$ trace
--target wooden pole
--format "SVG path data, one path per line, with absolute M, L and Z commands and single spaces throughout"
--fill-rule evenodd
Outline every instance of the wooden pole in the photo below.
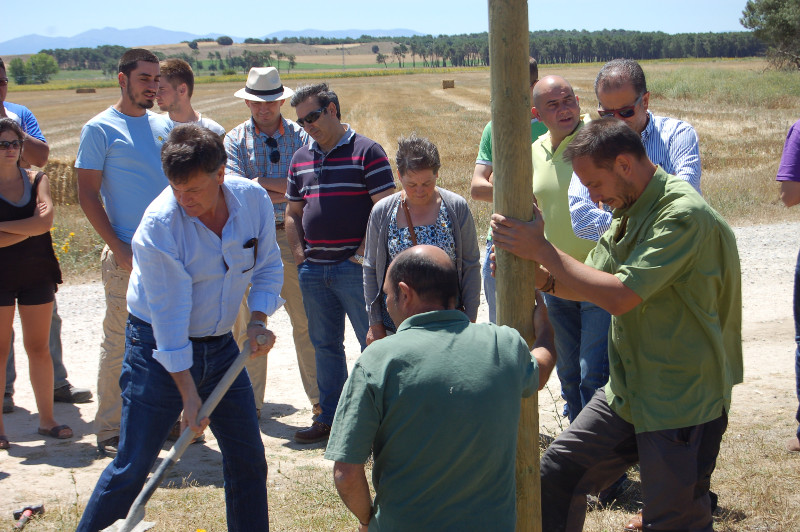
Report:
M 526 0 L 489 0 L 489 35 L 491 78 L 492 142 L 494 182 L 494 211 L 518 219 L 529 220 L 533 218 L 532 168 L 530 130 L 530 113 L 528 12 Z M 517 445 L 516 478 L 517 500 L 517 532 L 541 532 L 541 490 L 539 474 L 538 396 L 522 400 Z M 534 264 L 499 249 L 497 253 L 496 286 L 497 308 L 497 323 L 515 327 L 531 346 L 535 340 L 532 318 L 535 303 Z

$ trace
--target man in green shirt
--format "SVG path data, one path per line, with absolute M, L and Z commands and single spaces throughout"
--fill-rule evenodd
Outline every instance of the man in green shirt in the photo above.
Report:
M 568 201 L 568 190 L 573 171 L 572 163 L 564 158 L 564 152 L 585 123 L 589 122 L 588 115 L 581 116 L 578 99 L 569 83 L 561 76 L 545 76 L 533 89 L 534 114 L 547 126 L 548 132 L 532 144 L 533 193 L 546 220 L 545 239 L 575 259 L 583 262 L 596 243 L 577 237 L 572 229 Z M 561 394 L 566 403 L 566 412 L 571 423 L 598 389 L 607 384 L 609 371 L 607 348 L 610 316 L 606 310 L 589 301 L 570 301 L 547 292 L 544 298 L 555 333 L 555 340 L 558 357 L 557 372 L 561 386 Z
M 488 323 L 472 324 L 464 313 L 454 308 L 459 290 L 457 270 L 445 252 L 433 246 L 418 245 L 399 254 L 391 264 L 384 284 L 390 316 L 399 326 L 396 334 L 372 343 L 360 356 L 346 383 L 338 405 L 325 455 L 326 459 L 335 460 L 334 479 L 341 498 L 361 523 L 360 530 L 469 531 L 513 531 L 515 527 L 515 459 L 520 400 L 544 386 L 555 364 L 552 334 L 543 303 L 533 315 L 537 340 L 532 352 L 516 330 Z M 374 454 L 373 480 L 376 496 L 373 506 L 363 465 L 370 454 Z
M 492 147 L 492 123 L 490 120 L 486 125 L 481 136 L 478 153 L 470 187 L 470 194 L 472 200 L 493 203 L 493 185 L 494 181 Z M 490 322 L 496 323 L 496 288 L 494 278 L 491 274 L 491 262 L 489 258 L 491 250 L 492 240 L 491 229 L 487 235 L 486 252 L 482 268 L 484 293 L 487 303 Z M 530 124 L 531 144 L 548 131 L 546 127 L 535 115 L 532 107 Z M 529 57 L 529 86 L 532 91 L 538 82 L 538 64 L 535 58 Z
M 726 222 L 686 183 L 668 174 L 650 162 L 638 135 L 618 119 L 606 118 L 590 123 L 579 132 L 564 154 L 595 202 L 601 201 L 614 209 L 611 226 L 582 264 L 545 241 L 541 213 L 528 223 L 493 214 L 494 245 L 544 266 L 555 278 L 555 292 L 559 297 L 592 301 L 612 313 L 609 347 L 610 380 L 604 391 L 598 392 L 568 429 L 558 437 L 543 456 L 541 465 L 543 530 L 581 530 L 586 510 L 586 495 L 607 486 L 632 464 L 640 463 L 645 529 L 712 531 L 709 482 L 727 423 L 732 387 L 743 379 L 741 336 L 741 272 L 735 237 Z

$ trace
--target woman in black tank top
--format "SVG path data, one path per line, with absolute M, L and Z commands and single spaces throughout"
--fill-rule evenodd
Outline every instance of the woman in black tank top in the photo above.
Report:
M 19 125 L 11 119 L 3 117 L 0 121 L 0 383 L 5 383 L 7 359 L 10 347 L 15 304 L 19 309 L 24 344 L 29 358 L 31 381 L 39 413 L 39 434 L 58 438 L 72 438 L 72 430 L 65 425 L 59 425 L 53 417 L 53 369 L 48 342 L 54 295 L 57 284 L 61 282 L 61 274 L 55 257 L 49 232 L 53 219 L 53 204 L 50 195 L 48 178 L 45 174 L 19 168 L 24 135 Z M 9 443 L 0 412 L 0 449 L 8 449 Z

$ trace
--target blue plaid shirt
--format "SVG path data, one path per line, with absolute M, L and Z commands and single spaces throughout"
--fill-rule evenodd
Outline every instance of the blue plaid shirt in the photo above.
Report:
M 308 143 L 310 138 L 303 128 L 293 121 L 281 116 L 281 123 L 278 131 L 272 136 L 277 142 L 277 148 L 271 148 L 267 145 L 268 135 L 258 131 L 252 118 L 234 128 L 225 135 L 224 143 L 227 154 L 226 174 L 234 175 L 254 180 L 260 177 L 271 179 L 283 179 L 287 177 L 291 160 L 296 150 Z M 275 223 L 279 225 L 284 223 L 286 203 L 273 204 L 275 215 Z M 271 163 L 270 154 L 276 149 L 280 154 L 280 160 L 276 163 Z
M 655 116 L 648 110 L 648 123 L 641 135 L 646 152 L 650 160 L 667 172 L 687 182 L 700 194 L 701 166 L 697 134 L 691 125 L 683 121 L 671 118 Z M 603 210 L 591 201 L 589 191 L 580 181 L 577 175 L 573 173 L 568 192 L 569 208 L 573 230 L 577 236 L 584 239 L 597 241 L 610 226 L 613 217 L 609 209 Z

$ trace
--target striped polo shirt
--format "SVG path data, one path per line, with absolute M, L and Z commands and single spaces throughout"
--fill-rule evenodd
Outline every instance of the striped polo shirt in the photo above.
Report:
M 359 247 L 366 234 L 366 227 L 373 204 L 371 196 L 386 190 L 395 188 L 392 171 L 386 153 L 379 144 L 353 131 L 346 123 L 347 130 L 336 146 L 327 153 L 323 152 L 316 141 L 302 147 L 296 151 L 292 159 L 289 171 L 286 196 L 289 201 L 303 201 L 302 227 L 305 234 L 304 249 L 306 259 L 314 263 L 328 264 L 341 262 L 350 258 Z

